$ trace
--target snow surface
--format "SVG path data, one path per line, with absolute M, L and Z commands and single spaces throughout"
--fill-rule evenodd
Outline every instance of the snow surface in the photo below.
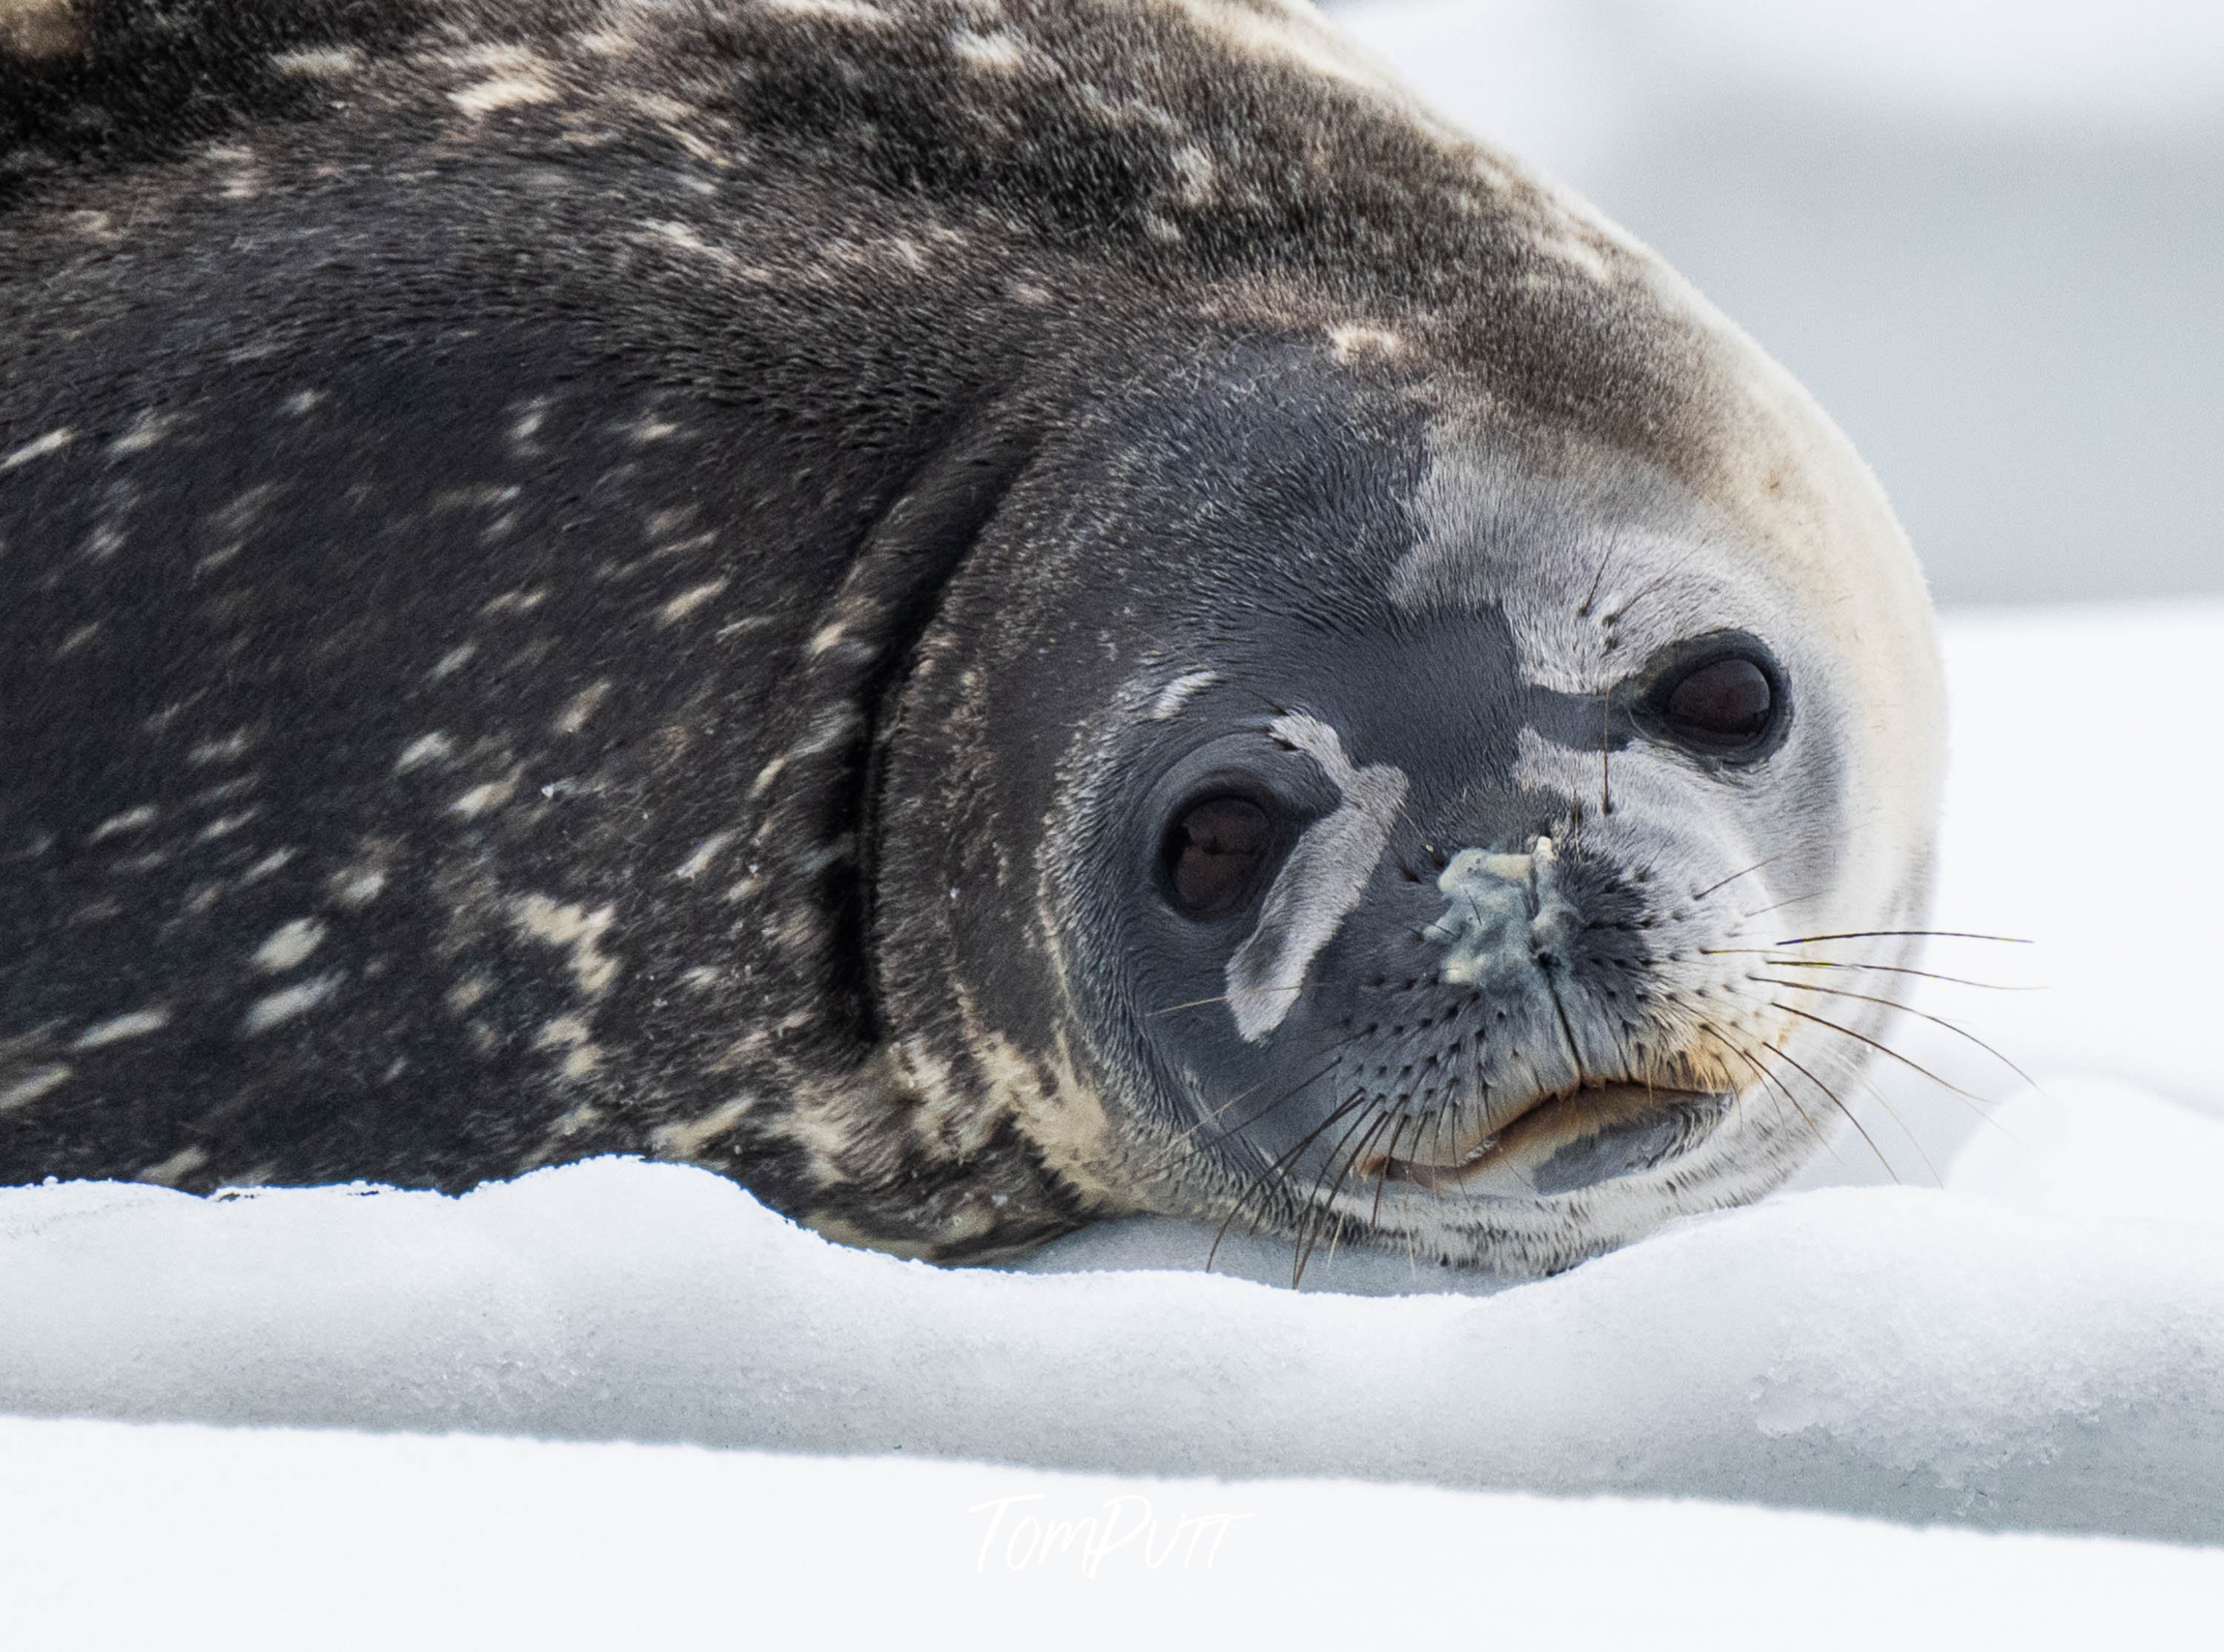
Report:
M 899 1649 L 1408 1646 L 1739 1649 L 2202 1643 L 2224 1592 L 2224 1552 L 2116 1540 L 1987 1535 L 1709 1504 L 1542 1498 L 1312 1480 L 1167 1482 L 888 1459 L 813 1459 L 682 1447 L 0 1420 L 0 1592 L 9 1646 L 278 1649 L 767 1647 Z
M 160 1189 L 66 1187 L 8 1195 L 0 1224 L 0 1401 L 14 1413 L 679 1441 L 784 1452 L 897 1452 L 1157 1476 L 1345 1476 L 1484 1488 L 1706 1497 L 1990 1526 L 2224 1542 L 2224 1228 L 2213 1225 L 2045 1214 L 1924 1189 L 1829 1189 L 1678 1227 L 1559 1278 L 1482 1296 L 1302 1294 L 1200 1273 L 1113 1271 L 1053 1276 L 948 1271 L 838 1248 L 788 1225 L 706 1173 L 608 1160 L 540 1174 L 463 1197 L 307 1190 L 212 1204 Z M 2205 1174 L 2224 1179 L 2224 1128 L 2202 1124 Z
M 1252 1239 L 1197 1274 L 1210 1233 L 1159 1220 L 1098 1228 L 1011 1271 L 946 1271 L 825 1244 L 704 1172 L 616 1160 L 563 1168 L 463 1197 L 332 1188 L 205 1201 L 152 1187 L 73 1183 L 0 1191 L 0 1598 L 61 1621 L 89 1601 L 122 1626 L 199 1600 L 229 1631 L 283 1634 L 341 1598 L 351 1624 L 470 1624 L 496 1611 L 578 1644 L 636 1625 L 752 1622 L 731 1590 L 752 1577 L 832 1599 L 861 1567 L 894 1598 L 928 1573 L 985 1626 L 1038 1612 L 1055 1588 L 1225 1626 L 1264 1590 L 1286 1623 L 1336 1624 L 1357 1580 L 1386 1579 L 1352 1625 L 1460 1621 L 1485 1630 L 1650 1611 L 1651 1645 L 1705 1629 L 1717 1644 L 1753 1643 L 1825 1587 L 1832 1614 L 1800 1635 L 1829 1644 L 1920 1621 L 1941 1639 L 1985 1600 L 1992 1627 L 2147 1623 L 2224 1579 L 2224 1553 L 2030 1535 L 2082 1533 L 2224 1545 L 2224 1097 L 2209 1073 L 2221 796 L 2203 690 L 2224 637 L 2224 604 L 1952 621 L 1947 633 L 1955 719 L 1941 922 L 2037 937 L 2034 948 L 1968 945 L 1997 980 L 2012 967 L 2053 982 L 2029 993 L 1940 986 L 1926 999 L 2009 1050 L 2044 1088 L 2031 1093 L 1971 1047 L 1968 1088 L 2006 1100 L 1984 1110 L 1904 1070 L 1879 1075 L 1871 1122 L 1944 1171 L 1942 1186 L 1823 1186 L 1686 1223 L 1555 1279 L 1510 1286 L 1347 1251 L 1288 1289 L 1286 1247 Z M 1105 1561 L 1090 1579 L 1076 1548 L 976 1570 L 988 1500 L 1034 1493 L 1072 1523 L 1130 1493 L 1176 1519 L 1233 1510 L 1212 1567 Z M 1905 1047 L 1944 1066 L 1958 1037 L 1921 1023 Z M 537 1440 L 364 1438 L 306 1428 L 537 1436 Z M 1864 1176 L 1857 1142 L 1813 1179 Z M 1843 1516 L 2014 1533 L 1907 1531 Z M 1132 1621 L 1108 1604 L 1088 1633 Z

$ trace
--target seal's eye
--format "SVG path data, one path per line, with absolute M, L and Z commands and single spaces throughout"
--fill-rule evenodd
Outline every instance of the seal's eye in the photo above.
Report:
M 1753 756 L 1779 723 L 1779 697 L 1773 673 L 1753 655 L 1741 653 L 1701 659 L 1662 680 L 1651 697 L 1658 726 L 1669 738 L 1695 751 L 1725 757 Z
M 1164 845 L 1163 856 L 1167 884 L 1174 905 L 1186 916 L 1199 918 L 1219 917 L 1239 909 L 1251 899 L 1273 856 L 1278 835 L 1273 818 L 1258 803 L 1244 798 L 1219 796 L 1189 804 L 1174 817 Z

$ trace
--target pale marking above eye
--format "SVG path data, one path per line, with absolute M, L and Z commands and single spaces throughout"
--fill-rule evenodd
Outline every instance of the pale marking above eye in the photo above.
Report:
M 1280 868 L 1267 896 L 1257 927 L 1230 959 L 1226 970 L 1228 999 L 1239 1034 L 1248 1043 L 1259 1043 L 1282 1023 L 1299 993 L 1311 963 L 1359 902 L 1387 847 L 1410 783 L 1401 770 L 1386 764 L 1356 767 L 1348 760 L 1336 729 L 1308 715 L 1294 714 L 1278 717 L 1269 728 L 1274 735 L 1310 757 L 1338 788 L 1343 800 L 1333 813 L 1308 828 Z
M 1192 697 L 1220 681 L 1217 674 L 1210 670 L 1200 669 L 1187 672 L 1173 679 L 1161 690 L 1149 715 L 1152 721 L 1163 722 L 1173 720 Z

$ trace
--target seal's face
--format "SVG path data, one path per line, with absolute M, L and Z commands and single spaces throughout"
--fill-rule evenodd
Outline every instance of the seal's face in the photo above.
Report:
M 1724 1067 L 1756 1032 L 1706 950 L 1743 935 L 1735 862 L 1764 861 L 1769 833 L 1750 779 L 1786 742 L 1792 709 L 1783 668 L 1757 637 L 1718 632 L 1658 649 L 1595 694 L 1569 694 L 1528 678 L 1502 608 L 1458 615 L 1381 615 L 1355 635 L 1286 639 L 1293 668 L 1249 684 L 1197 680 L 1152 754 L 1161 772 L 1117 829 L 1134 884 L 1128 965 L 1161 1071 L 1218 1138 L 1249 1140 L 1271 1164 L 1366 1187 L 1370 1200 L 1393 1189 L 1522 1199 L 1570 1191 L 1665 1163 L 1711 1132 L 1735 1088 Z M 1553 773 L 1552 753 L 1589 756 L 1580 787 Z M 1614 804 L 1613 758 L 1629 769 L 1660 759 Z M 1703 1000 L 1710 986 L 1732 994 L 1718 1011 Z
M 988 923 L 968 1014 L 1094 1086 L 1113 1120 L 1084 1155 L 1109 1184 L 1150 1189 L 1153 1205 L 1308 1236 L 1338 1227 L 1504 1266 L 1558 1266 L 1685 1211 L 1754 1196 L 1811 1151 L 1871 1035 L 1893 974 L 1822 973 L 1796 943 L 1812 935 L 1911 927 L 1925 880 L 1924 837 L 1879 821 L 1897 776 L 1832 616 L 1784 582 L 1781 550 L 1655 466 L 1573 443 L 1322 393 L 1279 399 L 1253 383 L 1221 407 L 1186 409 L 1140 466 L 1134 431 L 1121 432 L 1122 474 L 1061 479 L 1058 543 L 1119 546 L 1125 585 L 1098 584 L 1071 560 L 1043 608 L 1002 587 L 1006 653 L 979 718 L 1046 724 L 1039 777 L 1006 828 L 1031 836 L 1033 910 Z M 1860 643 L 1926 676 L 1929 635 L 1915 622 Z M 1227 460 L 1209 509 L 1158 470 Z M 1031 1016 L 1016 982 L 1037 962 L 1059 983 Z M 970 899 L 962 852 L 944 882 L 953 904 Z

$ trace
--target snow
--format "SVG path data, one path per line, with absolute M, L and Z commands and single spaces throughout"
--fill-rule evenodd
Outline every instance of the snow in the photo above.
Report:
M 2184 1645 L 2224 1595 L 2224 1552 L 2113 1540 L 1993 1535 L 1717 1504 L 1546 1498 L 1311 1480 L 1149 1482 L 928 1461 L 772 1456 L 686 1447 L 0 1421 L 0 1580 L 11 1646 L 319 1649 L 1014 1646 L 1046 1649 L 1399 1643 L 1634 1649 L 2121 1644 L 2135 1636 Z
M 1212 1275 L 1197 1272 L 1210 1233 L 1159 1220 L 1096 1229 L 1011 1271 L 943 1271 L 825 1244 L 704 1172 L 616 1160 L 558 1169 L 458 1198 L 362 1189 L 287 1190 L 208 1201 L 150 1187 L 76 1183 L 0 1191 L 0 1588 L 26 1624 L 98 1620 L 126 1640 L 193 1611 L 224 1644 L 340 1643 L 332 1602 L 362 1643 L 534 1636 L 559 1644 L 752 1630 L 751 1590 L 896 1628 L 915 1601 L 953 1602 L 983 1635 L 1001 1624 L 1096 1644 L 1159 1614 L 1206 1631 L 1264 1621 L 1327 1632 L 1444 1622 L 1463 1604 L 1476 1633 L 1547 1632 L 1575 1612 L 1605 1643 L 1755 1644 L 1796 1620 L 1804 1641 L 2160 1628 L 2224 1578 L 2224 1093 L 2207 1071 L 2220 804 L 2202 678 L 2224 640 L 2224 604 L 1953 620 L 1946 634 L 1956 722 L 1939 919 L 2039 944 L 1968 943 L 1955 973 L 2021 971 L 2053 985 L 2028 993 L 1936 986 L 1924 1001 L 2012 1054 L 2038 1091 L 1927 1023 L 1902 1046 L 1993 1101 L 1981 1108 L 1899 1069 L 1864 1106 L 1881 1139 L 1903 1119 L 1899 1185 L 1866 1185 L 1858 1138 L 1791 1195 L 1674 1227 L 1557 1278 L 1510 1286 L 1346 1251 L 1288 1289 L 1287 1248 L 1239 1237 Z M 1165 1560 L 1016 1539 L 1027 1508 L 1072 1523 L 1149 1499 Z M 982 1504 L 1036 1496 L 989 1554 Z
M 9 1195 L 0 1231 L 0 1403 L 21 1414 L 647 1440 L 785 1452 L 898 1452 L 1150 1476 L 1343 1476 L 1482 1488 L 1703 1497 L 1988 1526 L 2224 1542 L 2224 1231 L 2213 1225 L 2043 1215 L 1922 1189 L 1827 1190 L 1680 1226 L 1564 1277 L 1483 1296 L 1306 1295 L 1196 1272 L 959 1273 L 840 1249 L 792 1227 L 706 1173 L 611 1161 L 542 1173 L 464 1197 L 306 1190 L 212 1204 L 158 1189 L 56 1189 Z M 2205 1125 L 2205 1166 L 2224 1176 L 2224 1129 Z

